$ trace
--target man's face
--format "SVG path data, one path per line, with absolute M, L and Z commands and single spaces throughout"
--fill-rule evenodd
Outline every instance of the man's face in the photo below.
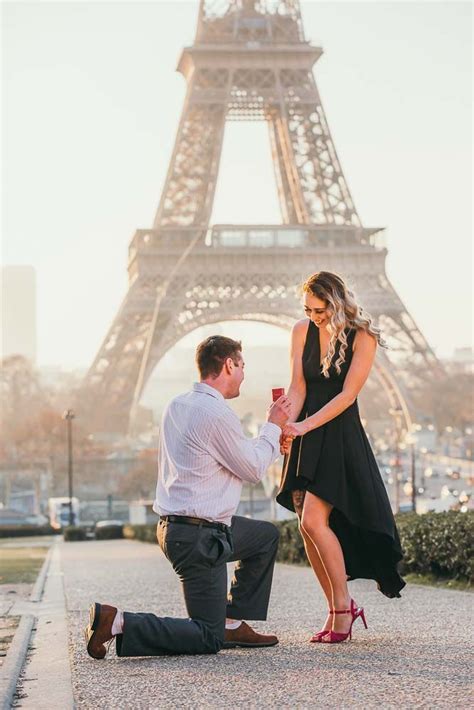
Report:
M 232 361 L 232 372 L 230 373 L 229 390 L 229 398 L 235 398 L 239 396 L 240 392 L 240 387 L 244 379 L 244 370 L 245 364 L 243 358 L 240 353 L 235 361 Z

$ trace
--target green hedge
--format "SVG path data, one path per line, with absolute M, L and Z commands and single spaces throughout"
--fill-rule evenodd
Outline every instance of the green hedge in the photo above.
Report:
M 404 559 L 400 566 L 402 573 L 432 574 L 437 577 L 464 580 L 472 583 L 474 576 L 474 510 L 463 513 L 456 511 L 449 511 L 440 513 L 428 513 L 421 515 L 410 513 L 401 514 L 396 516 L 397 524 L 404 554 Z
M 123 538 L 123 525 L 109 525 L 101 527 L 95 529 L 95 540 L 102 540 L 119 539 Z
M 439 578 L 472 581 L 474 576 L 474 510 L 463 513 L 456 511 L 439 513 L 428 513 L 421 515 L 410 513 L 397 514 L 396 520 L 405 557 L 400 564 L 400 573 L 431 574 Z M 277 560 L 286 563 L 309 565 L 295 519 L 275 523 L 280 531 L 280 541 Z M 124 537 L 152 543 L 156 543 L 156 525 L 124 526 Z
M 277 557 L 277 561 L 286 563 L 304 565 L 310 566 L 306 555 L 303 540 L 298 530 L 297 519 L 275 522 L 280 532 L 280 540 Z
M 0 525 L 0 538 L 11 537 L 38 536 L 59 534 L 62 532 L 47 525 L 43 526 L 27 525 Z
M 410 513 L 402 513 L 395 516 L 404 554 L 404 558 L 399 567 L 401 574 L 415 573 L 424 575 L 431 574 L 438 578 L 456 579 L 471 582 L 474 577 L 474 510 L 463 513 L 456 511 L 438 513 L 428 513 L 421 515 Z M 277 561 L 288 563 L 308 564 L 301 536 L 299 534 L 296 520 L 277 522 L 281 535 Z
M 63 535 L 64 533 L 64 539 L 66 542 L 77 541 L 83 541 L 87 539 L 87 535 L 85 527 L 73 526 L 69 526 L 64 528 Z
M 125 525 L 123 528 L 123 537 L 129 539 L 134 539 L 145 542 L 153 543 L 157 543 L 157 536 L 156 534 L 157 528 L 156 524 L 144 524 L 142 525 Z

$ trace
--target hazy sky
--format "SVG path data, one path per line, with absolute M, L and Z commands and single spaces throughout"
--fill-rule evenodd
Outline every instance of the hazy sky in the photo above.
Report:
M 127 289 L 127 248 L 136 228 L 150 228 L 158 202 L 185 94 L 185 80 L 174 71 L 182 46 L 193 42 L 198 2 L 3 2 L 2 141 L 3 145 L 2 256 L 5 264 L 31 264 L 37 269 L 39 364 L 90 365 Z M 471 342 L 471 123 L 472 117 L 471 4 L 467 2 L 377 2 L 301 2 L 306 36 L 325 50 L 314 71 L 338 153 L 358 210 L 365 226 L 386 226 L 389 250 L 387 271 L 400 297 L 440 356 Z M 213 222 L 280 222 L 266 125 L 259 123 L 228 123 Z M 257 339 L 288 338 L 255 326 L 247 332 Z

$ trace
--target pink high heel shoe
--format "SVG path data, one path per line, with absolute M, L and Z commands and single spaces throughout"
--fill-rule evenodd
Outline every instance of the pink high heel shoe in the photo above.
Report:
M 346 633 L 330 630 L 323 635 L 320 640 L 321 643 L 337 643 L 342 642 L 348 639 L 352 639 L 352 626 L 359 616 L 362 620 L 366 629 L 368 628 L 365 617 L 365 613 L 363 607 L 357 607 L 353 599 L 351 599 L 351 608 L 347 610 L 333 610 L 333 614 L 351 614 L 351 624 L 348 632 Z
M 321 642 L 322 637 L 326 635 L 327 634 L 329 630 L 324 630 L 324 629 L 318 632 L 317 632 L 310 638 L 310 642 L 312 643 Z M 333 614 L 333 610 L 329 608 L 328 613 L 329 614 Z

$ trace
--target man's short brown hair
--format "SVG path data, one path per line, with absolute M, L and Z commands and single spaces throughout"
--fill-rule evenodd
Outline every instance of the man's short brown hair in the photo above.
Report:
M 198 345 L 196 351 L 196 362 L 201 378 L 205 379 L 211 376 L 216 377 L 220 374 L 227 358 L 231 357 L 236 366 L 241 358 L 242 345 L 240 341 L 236 341 L 227 337 L 221 336 L 212 336 L 207 338 Z

